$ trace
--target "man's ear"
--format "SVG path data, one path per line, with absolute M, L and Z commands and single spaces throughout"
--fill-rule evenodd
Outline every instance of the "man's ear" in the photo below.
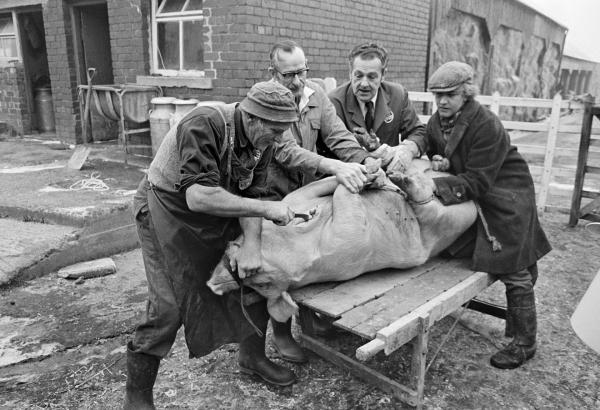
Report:
M 383 68 L 382 71 L 382 79 L 381 79 L 383 82 L 386 72 L 387 72 L 387 68 Z
M 271 66 L 268 67 L 268 72 L 270 73 L 271 77 L 275 77 L 276 72 L 274 68 Z

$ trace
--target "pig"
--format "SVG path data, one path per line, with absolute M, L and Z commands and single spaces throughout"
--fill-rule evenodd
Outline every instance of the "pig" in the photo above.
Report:
M 263 221 L 261 252 L 264 266 L 260 272 L 243 280 L 244 285 L 251 287 L 267 299 L 268 312 L 277 321 L 284 322 L 297 312 L 297 306 L 286 291 L 317 282 L 349 280 L 367 272 L 388 268 L 405 269 L 420 265 L 446 248 L 475 222 L 477 214 L 473 201 L 449 206 L 442 205 L 433 194 L 434 186 L 432 178 L 444 174 L 431 171 L 428 160 L 414 160 L 406 173 L 392 175 L 382 183 L 381 175 L 375 188 L 365 190 L 359 194 L 353 194 L 331 177 L 311 183 L 287 195 L 283 200 L 295 210 L 311 216 L 308 220 L 297 218 L 286 226 L 279 226 L 267 220 Z M 231 260 L 235 259 L 242 237 L 230 243 L 222 261 L 215 269 L 207 285 L 217 294 L 237 289 L 238 285 L 229 272 Z

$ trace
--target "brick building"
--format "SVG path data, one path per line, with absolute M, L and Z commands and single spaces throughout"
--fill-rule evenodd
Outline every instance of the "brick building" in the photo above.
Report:
M 81 141 L 80 109 L 77 85 L 86 84 L 86 69 L 96 67 L 95 84 L 132 83 L 161 86 L 165 95 L 231 102 L 240 100 L 255 82 L 267 78 L 269 46 L 278 39 L 293 38 L 305 48 L 312 77 L 335 77 L 339 84 L 348 78 L 347 53 L 354 45 L 367 40 L 379 42 L 391 51 L 388 80 L 402 82 L 408 89 L 423 91 L 426 79 L 429 21 L 429 1 L 411 0 L 400 2 L 392 0 L 337 0 L 324 2 L 316 0 L 71 0 L 0 0 L 0 21 L 12 27 L 13 56 L 0 59 L 0 83 L 3 89 L 0 99 L 0 121 L 6 122 L 19 133 L 27 133 L 36 128 L 41 116 L 36 110 L 36 89 L 51 86 L 55 129 L 58 138 L 71 142 Z M 34 59 L 46 61 L 45 72 L 33 74 L 29 67 Z M 29 44 L 32 31 L 40 32 L 44 45 L 34 48 Z

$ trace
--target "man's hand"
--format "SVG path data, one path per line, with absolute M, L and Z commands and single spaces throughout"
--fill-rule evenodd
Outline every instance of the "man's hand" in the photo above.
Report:
M 379 148 L 381 144 L 379 139 L 374 132 L 368 133 L 364 128 L 360 127 L 354 127 L 352 131 L 359 144 L 365 148 L 369 152 L 373 151 Z
M 260 272 L 262 268 L 262 257 L 260 247 L 260 242 L 250 240 L 244 237 L 244 241 L 236 254 L 236 259 L 238 275 L 242 279 L 252 276 Z
M 443 172 L 448 170 L 450 168 L 450 164 L 448 159 L 439 155 L 434 155 L 432 158 L 431 162 L 431 166 L 433 171 L 439 171 Z
M 294 218 L 295 212 L 285 203 L 278 201 L 264 201 L 265 210 L 263 216 L 265 219 L 273 221 L 275 224 L 283 226 L 288 224 Z
M 417 157 L 419 153 L 419 149 L 415 142 L 409 141 L 403 141 L 397 146 L 392 148 L 394 156 L 387 168 L 387 173 L 400 172 L 406 172 L 410 166 L 413 158 Z
M 343 185 L 352 193 L 357 193 L 361 191 L 367 181 L 367 177 L 366 176 L 367 170 L 365 166 L 357 163 L 346 163 L 341 161 L 337 161 L 334 174 L 336 177 L 337 182 Z

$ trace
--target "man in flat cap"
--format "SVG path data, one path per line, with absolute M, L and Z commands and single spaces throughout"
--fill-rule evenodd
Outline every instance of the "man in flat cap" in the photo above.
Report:
M 342 120 L 347 128 L 355 133 L 356 137 L 367 149 L 378 148 L 381 143 L 384 147 L 375 152 L 377 157 L 382 157 L 388 170 L 405 170 L 409 165 L 413 158 L 422 156 L 413 140 L 424 139 L 425 127 L 420 121 L 404 87 L 400 84 L 384 81 L 388 63 L 388 52 L 378 44 L 367 42 L 354 47 L 348 55 L 350 74 L 350 81 L 333 90 L 329 95 L 338 115 Z M 376 144 L 372 145 L 375 139 Z
M 260 229 L 262 217 L 284 226 L 294 218 L 294 211 L 280 201 L 258 200 L 266 191 L 267 167 L 273 155 L 275 142 L 282 142 L 283 162 L 303 158 L 299 166 L 320 172 L 321 157 L 297 146 L 294 141 L 282 141 L 284 131 L 299 118 L 292 92 L 276 82 L 262 82 L 254 85 L 241 103 L 197 107 L 167 133 L 149 169 L 147 179 L 143 180 L 133 203 L 149 288 L 149 296 L 145 322 L 137 328 L 134 339 L 128 345 L 125 409 L 154 408 L 152 392 L 160 361 L 171 349 L 180 325 L 184 326 L 186 343 L 191 357 L 203 356 L 225 343 L 240 342 L 239 363 L 242 372 L 257 375 L 269 383 L 277 385 L 290 385 L 297 379 L 292 371 L 269 360 L 265 355 L 265 335 L 268 318 L 265 300 L 245 307 L 237 294 L 215 295 L 206 285 L 211 272 L 221 258 L 228 242 L 241 234 L 242 227 L 251 226 L 257 237 L 244 241 L 237 258 L 237 272 L 241 278 L 254 273 L 261 265 L 260 253 L 252 246 L 260 246 Z
M 446 206 L 470 200 L 478 204 L 479 217 L 475 224 L 447 250 L 449 254 L 458 257 L 472 257 L 472 269 L 492 273 L 505 284 L 507 303 L 506 334 L 513 338 L 510 344 L 492 356 L 490 361 L 493 366 L 504 369 L 516 368 L 535 355 L 536 347 L 536 315 L 534 287 L 538 274 L 537 260 L 550 251 L 551 247 L 539 222 L 535 202 L 534 184 L 527 164 L 511 143 L 509 136 L 498 117 L 474 99 L 478 89 L 473 83 L 473 69 L 467 64 L 454 61 L 444 64 L 435 71 L 429 80 L 429 89 L 434 95 L 438 109 L 428 122 L 425 142 L 415 141 L 434 163 L 434 168 L 449 172 L 451 176 L 434 178 L 436 198 Z

